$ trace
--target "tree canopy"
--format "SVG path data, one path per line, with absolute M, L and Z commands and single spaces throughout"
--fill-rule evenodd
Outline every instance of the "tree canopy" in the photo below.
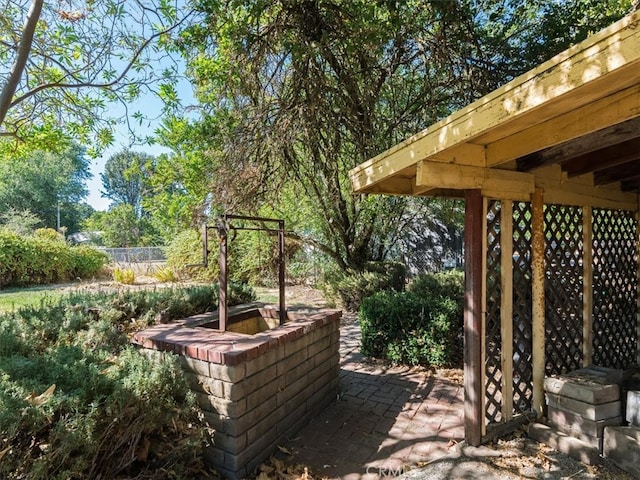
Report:
M 414 237 L 434 235 L 431 227 L 403 229 L 397 226 L 452 212 L 427 200 L 351 195 L 346 171 L 486 93 L 628 12 L 630 1 L 558 0 L 534 0 L 530 2 L 482 0 L 432 1 L 311 0 L 263 1 L 202 0 L 195 6 L 203 20 L 182 31 L 178 44 L 187 61 L 200 103 L 202 118 L 195 123 L 186 142 L 203 152 L 201 159 L 214 173 L 204 178 L 212 192 L 212 202 L 220 211 L 255 211 L 260 202 L 277 201 L 282 186 L 289 183 L 296 191 L 296 202 L 312 204 L 315 229 L 310 240 L 343 269 L 360 269 L 369 261 L 397 255 L 399 244 L 425 244 Z M 451 221 L 455 216 L 434 220 L 432 227 Z
M 57 215 L 60 211 L 60 227 L 66 227 L 68 233 L 78 232 L 81 223 L 93 210 L 83 202 L 88 194 L 86 182 L 90 177 L 89 164 L 84 149 L 74 144 L 60 153 L 37 151 L 18 157 L 0 158 L 0 212 L 30 212 L 40 221 L 39 227 L 57 228 Z
M 173 82 L 178 73 L 171 55 L 172 48 L 171 35 L 191 14 L 185 2 L 166 0 L 123 0 L 47 2 L 43 0 L 6 0 L 0 16 L 0 137 L 27 140 L 32 148 L 52 148 L 61 136 L 83 142 L 91 140 L 97 150 L 111 142 L 114 123 L 142 120 L 145 113 L 128 111 L 130 102 L 144 93 L 154 93 L 171 106 L 178 102 Z M 123 113 L 116 117 L 105 115 L 107 105 L 118 103 Z

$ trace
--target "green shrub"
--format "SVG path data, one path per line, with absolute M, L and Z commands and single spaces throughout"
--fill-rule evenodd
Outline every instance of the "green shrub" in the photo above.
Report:
M 84 278 L 96 275 L 106 263 L 106 257 L 102 253 L 88 247 L 73 247 L 64 243 L 56 232 L 50 229 L 41 229 L 33 236 L 21 236 L 7 230 L 0 230 L 0 287 L 7 286 L 19 286 L 33 284 L 44 284 L 65 281 L 78 278 Z
M 202 266 L 203 262 L 203 248 L 201 234 L 195 230 L 187 230 L 178 234 L 171 243 L 167 246 L 167 266 L 181 277 L 202 281 L 214 281 L 218 279 L 218 254 L 217 241 L 209 242 L 208 267 Z
M 83 245 L 78 245 L 80 246 L 71 247 L 71 251 L 73 260 L 72 278 L 89 278 L 97 276 L 100 272 L 109 262 L 108 256 L 103 252 L 91 247 Z
M 464 309 L 464 272 L 452 270 L 454 271 L 418 275 L 408 286 L 409 291 L 423 297 L 433 297 L 441 299 L 452 299 L 456 304 L 456 310 L 455 314 L 461 323 Z
M 457 365 L 461 362 L 463 350 L 462 339 L 463 330 L 462 311 L 462 289 L 460 277 L 449 274 L 440 275 L 423 278 L 407 292 L 380 292 L 364 300 L 360 309 L 359 318 L 362 331 L 362 352 L 369 357 L 385 359 L 398 364 L 433 366 L 448 366 Z
M 404 265 L 396 262 L 368 262 L 366 271 L 362 272 L 349 271 L 331 274 L 327 277 L 326 284 L 324 285 L 325 293 L 328 297 L 339 297 L 344 308 L 350 311 L 357 311 L 364 299 L 380 291 L 403 291 L 406 270 Z
M 174 282 L 178 281 L 178 277 L 174 270 L 167 266 L 163 266 L 156 269 L 153 273 L 153 277 L 159 281 L 164 283 L 169 282 Z
M 28 479 L 109 478 L 208 478 L 200 456 L 204 430 L 199 422 L 199 413 L 176 358 L 169 354 L 160 354 L 158 359 L 152 360 L 128 344 L 128 335 L 138 329 L 154 323 L 161 313 L 166 321 L 215 309 L 217 302 L 217 288 L 213 285 L 195 287 L 91 294 L 76 292 L 55 301 L 47 299 L 37 306 L 25 307 L 9 314 L 0 315 L 0 478 L 9 480 Z M 247 286 L 232 284 L 229 289 L 231 299 L 244 298 L 252 292 Z
M 133 285 L 135 282 L 135 272 L 130 268 L 124 268 L 124 269 L 116 267 L 113 271 L 113 279 L 118 283 L 128 285 Z

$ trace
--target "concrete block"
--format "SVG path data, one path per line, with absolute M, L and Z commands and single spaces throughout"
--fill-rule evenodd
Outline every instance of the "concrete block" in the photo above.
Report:
M 293 400 L 279 408 L 284 412 L 282 419 L 278 424 L 277 427 L 278 436 L 282 437 L 289 433 L 291 427 L 298 423 L 305 415 L 307 411 L 305 402 L 297 402 Z
M 275 402 L 273 400 L 269 402 L 265 402 L 250 410 L 244 415 L 232 422 L 227 422 L 224 428 L 226 433 L 236 436 L 243 434 L 252 428 L 263 418 L 269 415 L 275 408 Z
M 264 403 L 271 403 L 275 405 L 276 399 L 276 395 L 285 388 L 284 377 L 277 377 L 269 379 L 268 383 L 248 394 L 246 398 L 247 406 L 247 411 L 249 411 Z
M 210 377 L 189 372 L 185 372 L 185 378 L 190 389 L 193 391 L 215 396 L 222 398 L 225 398 L 224 387 L 224 382 L 210 378 Z
M 604 443 L 603 450 L 604 456 L 612 461 L 615 465 L 629 473 L 635 477 L 640 479 L 640 430 L 636 427 L 606 427 L 604 431 Z
M 285 386 L 288 386 L 295 382 L 299 379 L 307 375 L 307 374 L 314 366 L 313 358 L 307 358 L 305 361 L 290 369 L 284 374 L 285 380 Z
M 308 349 L 310 357 L 315 355 L 321 351 L 326 349 L 330 347 L 331 343 L 331 337 L 329 332 L 325 332 L 329 334 L 322 337 L 315 342 L 309 345 Z
M 254 392 L 268 384 L 278 377 L 277 372 L 277 364 L 274 364 L 264 370 L 258 374 L 246 378 L 245 395 L 249 395 Z
M 564 410 L 549 406 L 546 414 L 550 424 L 565 433 L 578 437 L 582 434 L 591 437 L 598 437 L 602 439 L 605 426 L 618 426 L 622 424 L 622 417 L 620 416 L 610 418 L 597 421 L 590 420 L 579 415 Z
M 245 378 L 245 364 L 233 365 L 234 366 L 227 365 L 223 365 L 212 363 L 202 362 L 209 365 L 209 376 L 212 378 L 228 382 L 238 382 L 244 378 Z
M 306 376 L 298 379 L 296 381 L 282 389 L 281 391 L 277 392 L 277 406 L 282 405 L 301 391 L 310 383 Z
M 564 375 L 557 377 L 546 377 L 544 383 L 545 392 L 554 394 L 570 398 L 591 404 L 601 404 L 620 400 L 620 390 L 619 385 L 614 383 L 608 384 L 596 380 L 570 375 Z
M 624 372 L 623 370 L 604 367 L 593 365 L 573 371 L 571 374 L 584 378 L 586 377 L 594 379 L 599 379 L 604 383 L 611 384 L 609 383 L 622 384 L 624 377 Z
M 216 432 L 213 436 L 213 445 L 217 448 L 233 454 L 237 454 L 243 450 L 247 447 L 247 434 L 242 434 L 239 436 L 232 436 L 222 432 Z
M 626 414 L 625 419 L 632 425 L 636 426 L 640 426 L 640 391 L 631 390 L 627 392 L 626 403 Z
M 247 411 L 246 402 L 244 399 L 235 402 L 205 394 L 196 392 L 194 392 L 199 405 L 203 410 L 218 414 L 226 417 L 235 418 L 242 416 Z
M 291 355 L 287 356 L 281 360 L 277 364 L 277 376 L 282 376 L 286 374 L 286 372 L 294 368 L 298 365 L 304 362 L 308 357 L 306 347 L 305 349 L 297 351 Z
M 210 377 L 210 367 L 209 363 L 204 361 L 184 356 L 180 356 L 179 361 L 182 367 L 183 368 L 188 371 L 200 375 Z
M 288 341 L 288 342 L 284 344 L 284 356 L 288 357 L 302 350 L 306 350 L 307 346 L 309 345 L 310 341 L 309 335 L 305 335 L 296 339 L 292 341 Z
M 250 377 L 262 371 L 270 366 L 275 364 L 281 357 L 284 352 L 284 349 L 281 345 L 280 348 L 272 348 L 265 353 L 245 363 L 246 372 L 245 373 L 246 377 Z
M 591 465 L 599 465 L 600 459 L 598 448 L 588 444 L 578 439 L 569 436 L 549 426 L 538 423 L 531 423 L 528 428 L 528 435 L 532 438 L 570 456 L 583 463 Z
M 595 405 L 583 402 L 570 398 L 550 393 L 546 393 L 548 406 L 553 407 L 579 415 L 587 419 L 595 421 L 621 416 L 621 402 L 617 401 Z

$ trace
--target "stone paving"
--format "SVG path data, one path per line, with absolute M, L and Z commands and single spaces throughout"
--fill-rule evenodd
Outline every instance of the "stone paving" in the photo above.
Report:
M 341 326 L 341 380 L 339 397 L 284 446 L 292 455 L 278 454 L 288 464 L 301 463 L 309 466 L 312 474 L 318 478 L 367 479 L 398 476 L 410 466 L 419 465 L 448 455 L 463 438 L 463 388 L 459 381 L 411 368 L 388 368 L 368 363 L 359 352 L 360 328 L 352 319 Z

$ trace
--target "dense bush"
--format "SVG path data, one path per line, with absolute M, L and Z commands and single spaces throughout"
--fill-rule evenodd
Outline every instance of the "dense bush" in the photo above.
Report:
M 39 230 L 32 236 L 22 236 L 7 230 L 0 230 L 0 287 L 51 283 L 95 276 L 107 262 L 107 258 L 103 253 L 88 247 L 75 247 L 67 245 L 54 230 Z
M 460 274 L 439 274 L 420 277 L 407 292 L 380 292 L 364 300 L 360 309 L 359 319 L 362 331 L 362 351 L 365 355 L 376 358 L 385 359 L 398 364 L 433 366 L 452 366 L 461 363 L 463 350 L 462 339 L 463 330 L 462 311 L 462 283 Z
M 344 308 L 350 311 L 357 311 L 364 299 L 380 291 L 402 291 L 404 287 L 406 270 L 404 264 L 393 262 L 371 262 L 366 265 L 366 270 L 362 272 L 351 271 L 328 274 L 324 288 L 326 294 L 330 297 L 339 297 Z
M 177 235 L 167 248 L 167 266 L 173 270 L 180 277 L 203 281 L 214 281 L 218 279 L 218 247 L 217 242 L 209 242 L 208 246 L 210 251 L 208 258 L 208 267 L 202 266 L 203 262 L 203 247 L 201 235 L 197 230 L 185 230 Z
M 203 429 L 198 427 L 198 410 L 175 357 L 164 353 L 159 361 L 153 361 L 128 344 L 128 336 L 131 332 L 160 320 L 165 321 L 210 310 L 216 306 L 217 290 L 214 286 L 91 294 L 76 292 L 55 302 L 46 300 L 40 306 L 23 308 L 9 314 L 0 314 L 0 479 L 133 478 L 207 478 L 200 455 Z M 230 299 L 244 298 L 252 293 L 250 289 L 233 285 L 230 289 Z

